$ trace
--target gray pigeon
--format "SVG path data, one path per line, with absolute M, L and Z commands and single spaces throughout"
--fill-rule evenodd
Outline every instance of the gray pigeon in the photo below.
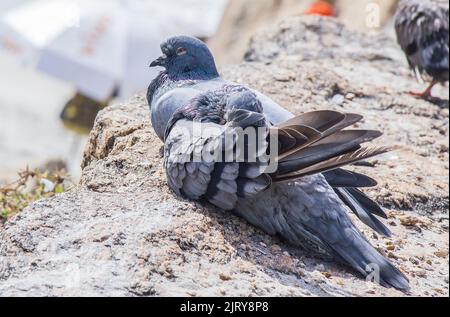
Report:
M 431 89 L 438 83 L 446 83 L 449 79 L 449 4 L 448 0 L 402 0 L 399 5 L 395 18 L 395 25 L 398 41 L 402 49 L 406 54 L 409 65 L 415 71 L 417 78 L 422 79 L 422 74 L 426 74 L 432 78 L 431 83 L 423 93 L 410 93 L 413 95 L 425 99 L 431 96 Z
M 180 36 L 169 39 L 161 45 L 163 56 L 152 62 L 151 67 L 159 66 L 165 68 L 150 84 L 147 96 L 151 112 L 152 125 L 159 138 L 164 141 L 164 160 L 168 184 L 175 193 L 186 198 L 208 202 L 224 210 L 232 211 L 271 235 L 279 235 L 295 245 L 331 254 L 364 276 L 375 277 L 380 284 L 406 291 L 409 287 L 407 278 L 385 258 L 374 249 L 352 222 L 347 212 L 346 205 L 367 225 L 379 233 L 388 236 L 390 232 L 377 217 L 387 218 L 382 209 L 358 188 L 375 186 L 376 182 L 367 176 L 341 169 L 342 166 L 386 152 L 390 148 L 364 144 L 382 135 L 377 131 L 344 129 L 362 120 L 362 116 L 331 111 L 317 111 L 295 116 L 258 91 L 220 79 L 212 54 L 204 43 L 191 37 Z M 236 133 L 247 130 L 254 131 L 254 135 Z

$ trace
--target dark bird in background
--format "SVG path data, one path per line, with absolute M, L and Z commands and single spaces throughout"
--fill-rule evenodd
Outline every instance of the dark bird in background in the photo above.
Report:
M 449 79 L 449 4 L 448 0 L 402 0 L 399 5 L 395 18 L 395 25 L 398 41 L 401 47 L 405 53 L 409 64 L 420 81 L 424 73 L 432 78 L 431 83 L 423 93 L 410 93 L 413 95 L 425 99 L 430 97 L 432 89 L 437 83 L 446 83 Z
M 271 235 L 279 235 L 296 245 L 333 255 L 363 275 L 378 273 L 380 284 L 403 290 L 409 289 L 407 278 L 385 258 L 376 251 L 352 222 L 347 212 L 346 205 L 367 225 L 377 232 L 387 236 L 391 234 L 389 230 L 377 217 L 387 218 L 382 209 L 358 188 L 376 186 L 376 181 L 364 175 L 345 170 L 340 167 L 389 151 L 388 147 L 378 147 L 368 143 L 382 134 L 377 131 L 345 129 L 362 120 L 362 116 L 331 111 L 317 111 L 295 116 L 258 91 L 220 79 L 213 56 L 206 45 L 198 39 L 180 36 L 169 39 L 161 45 L 163 56 L 151 63 L 151 67 L 160 66 L 165 68 L 150 85 L 147 96 L 150 107 L 153 128 L 164 144 L 164 160 L 168 183 L 172 190 L 179 195 L 190 199 L 206 201 L 224 210 L 232 211 Z M 255 129 L 257 136 L 252 145 L 248 138 L 243 137 L 244 152 L 251 146 L 255 146 L 255 157 L 251 161 L 249 153 L 244 153 L 241 160 L 222 160 L 228 150 L 238 151 L 239 136 L 231 142 L 221 143 L 229 131 L 250 127 Z M 274 145 L 278 150 L 276 170 L 268 170 L 268 164 L 262 157 Z M 200 153 L 212 153 L 211 149 L 220 150 L 220 155 L 211 160 L 193 160 L 194 155 Z M 206 133 L 194 133 L 194 124 L 200 124 Z

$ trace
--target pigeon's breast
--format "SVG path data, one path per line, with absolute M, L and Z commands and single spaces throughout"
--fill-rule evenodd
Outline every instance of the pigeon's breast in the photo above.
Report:
M 173 90 L 169 91 L 156 100 L 152 106 L 151 117 L 152 124 L 155 131 L 160 139 L 164 141 L 164 137 L 167 124 L 175 112 L 198 94 L 197 90 L 190 88 L 178 88 Z

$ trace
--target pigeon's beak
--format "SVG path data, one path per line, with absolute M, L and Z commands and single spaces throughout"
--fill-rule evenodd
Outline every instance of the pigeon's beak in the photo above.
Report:
M 166 65 L 167 56 L 165 54 L 163 55 L 154 61 L 150 64 L 150 67 L 156 67 L 158 66 L 165 67 Z

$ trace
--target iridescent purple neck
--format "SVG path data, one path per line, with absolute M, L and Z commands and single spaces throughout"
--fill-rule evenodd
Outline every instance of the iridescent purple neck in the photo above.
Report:
M 166 71 L 162 71 L 151 83 L 148 89 L 147 94 L 147 99 L 150 106 L 154 98 L 158 93 L 160 91 L 165 91 L 177 87 L 181 87 L 194 84 L 200 81 L 211 80 L 219 77 L 219 73 L 208 73 L 210 74 L 195 72 L 191 72 L 179 74 L 173 74 Z

